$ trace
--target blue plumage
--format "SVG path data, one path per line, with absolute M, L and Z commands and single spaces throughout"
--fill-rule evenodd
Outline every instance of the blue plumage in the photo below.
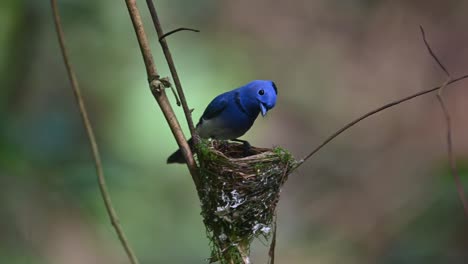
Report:
M 220 95 L 212 100 L 205 110 L 196 127 L 197 132 L 201 138 L 211 138 L 224 140 L 235 139 L 243 135 L 249 130 L 260 113 L 265 116 L 268 110 L 272 109 L 276 105 L 277 88 L 273 81 L 267 80 L 255 80 L 243 86 Z M 168 158 L 167 163 L 184 163 L 185 161 L 179 149 Z M 192 147 L 192 141 L 190 138 L 189 143 Z

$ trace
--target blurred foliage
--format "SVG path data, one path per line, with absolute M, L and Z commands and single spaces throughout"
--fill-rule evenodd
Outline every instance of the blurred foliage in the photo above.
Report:
M 166 31 L 183 26 L 200 29 L 202 33 L 182 32 L 170 37 L 169 42 L 196 121 L 213 96 L 254 79 L 274 79 L 279 87 L 279 105 L 264 119 L 259 119 L 245 138 L 259 146 L 284 146 L 299 158 L 346 121 L 372 108 L 413 91 L 433 86 L 443 81 L 443 75 L 425 52 L 418 31 L 418 25 L 423 23 L 434 48 L 454 76 L 466 72 L 468 36 L 466 32 L 468 5 L 466 1 L 366 0 L 350 2 L 317 0 L 275 1 L 173 1 L 155 1 Z M 465 263 L 467 258 L 467 226 L 446 159 L 443 119 L 435 99 L 429 96 L 390 110 L 364 122 L 320 152 L 286 183 L 279 206 L 277 263 Z M 99 193 L 88 144 L 60 56 L 48 1 L 24 0 L 2 0 L 0 8 L 0 263 L 127 263 L 107 216 Z M 185 166 L 166 166 L 165 159 L 177 147 L 163 117 L 148 90 L 144 68 L 124 1 L 59 0 L 68 47 L 81 85 L 101 149 L 109 188 L 122 224 L 143 263 L 203 263 L 209 256 L 209 247 L 200 213 L 199 201 Z M 468 184 L 467 154 L 468 144 L 461 134 L 468 129 L 466 120 L 468 91 L 449 88 L 445 93 L 453 116 L 456 154 L 462 164 L 463 183 Z M 139 2 L 146 24 L 159 72 L 164 76 L 169 74 L 143 2 Z M 267 250 L 264 241 L 256 244 L 253 251 L 254 263 L 264 263 Z

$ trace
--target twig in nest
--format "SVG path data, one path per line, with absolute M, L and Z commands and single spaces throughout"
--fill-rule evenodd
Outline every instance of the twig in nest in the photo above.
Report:
M 444 100 L 443 99 L 442 94 L 444 89 L 451 80 L 451 76 L 449 72 L 446 68 L 441 62 L 433 51 L 428 42 L 425 33 L 424 29 L 421 25 L 420 28 L 424 43 L 428 51 L 431 56 L 437 63 L 440 68 L 444 71 L 447 76 L 447 79 L 442 86 L 438 89 L 437 98 L 443 112 L 446 124 L 446 129 L 447 151 L 448 157 L 452 174 L 456 185 L 460 200 L 462 204 L 466 217 L 468 217 L 468 204 L 461 180 L 457 170 L 456 161 L 453 154 L 452 132 L 451 119 L 450 114 Z
M 65 43 L 63 30 L 61 25 L 61 21 L 56 0 L 51 0 L 51 4 L 58 40 L 69 79 L 77 102 L 84 126 L 86 130 L 94 161 L 100 190 L 108 215 L 120 241 L 129 259 L 132 264 L 137 264 L 139 263 L 136 256 L 127 240 L 111 201 L 110 195 L 107 188 L 98 147 L 90 120 L 89 119 L 87 112 L 78 82 L 69 59 Z

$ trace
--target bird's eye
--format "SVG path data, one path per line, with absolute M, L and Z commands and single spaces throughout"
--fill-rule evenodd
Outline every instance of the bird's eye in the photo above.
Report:
M 260 95 L 264 95 L 264 93 L 265 93 L 263 89 L 259 90 L 258 94 Z

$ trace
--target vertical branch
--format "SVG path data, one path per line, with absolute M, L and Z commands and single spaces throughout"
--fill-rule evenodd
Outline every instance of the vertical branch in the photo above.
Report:
M 146 34 L 144 30 L 143 23 L 135 0 L 125 0 L 127 7 L 138 41 L 147 72 L 148 81 L 153 95 L 161 109 L 178 144 L 187 162 L 187 165 L 198 191 L 199 183 L 198 170 L 190 148 L 185 138 L 179 123 L 170 104 L 165 92 L 165 87 L 157 72 L 151 52 Z
M 137 40 L 139 44 L 141 52 L 144 62 L 147 73 L 148 79 L 149 83 L 150 81 L 159 79 L 159 75 L 156 68 L 147 37 L 144 28 L 140 13 L 136 4 L 134 0 L 126 0 L 127 8 L 130 15 L 135 32 L 137 36 Z
M 275 262 L 275 253 L 276 245 L 277 227 L 277 218 L 276 215 L 273 224 L 273 230 L 272 239 L 269 250 L 269 257 L 268 264 L 274 264 Z
M 446 124 L 447 130 L 446 128 L 447 151 L 449 161 L 451 170 L 459 196 L 460 201 L 461 200 L 465 215 L 468 217 L 468 204 L 461 180 L 457 168 L 456 161 L 453 155 L 453 152 L 451 121 L 450 115 L 442 97 L 442 89 L 441 92 L 437 94 L 437 98 L 439 102 L 443 112 Z
M 449 162 L 451 170 L 457 189 L 458 194 L 464 210 L 465 215 L 468 219 L 468 203 L 464 192 L 463 185 L 460 179 L 457 168 L 455 159 L 453 155 L 452 130 L 450 114 L 443 99 L 442 94 L 443 90 L 452 79 L 450 73 L 438 58 L 430 46 L 426 38 L 424 29 L 421 25 L 420 28 L 421 34 L 425 45 L 430 55 L 436 62 L 440 68 L 444 71 L 447 76 L 447 79 L 442 86 L 438 89 L 437 98 L 443 112 L 444 117 L 446 124 L 446 131 L 447 149 Z
M 172 76 L 179 96 L 182 104 L 183 109 L 190 131 L 190 132 L 196 143 L 198 139 L 195 136 L 196 133 L 192 118 L 190 109 L 189 109 L 185 95 L 173 60 L 172 56 L 165 38 L 169 34 L 164 34 L 162 27 L 152 0 L 146 0 L 147 5 L 150 11 L 154 27 L 155 27 L 159 40 L 161 46 L 170 70 Z M 181 30 L 186 30 L 197 31 L 190 29 L 182 28 L 176 30 L 170 33 L 174 33 Z
M 117 215 L 113 207 L 106 183 L 103 171 L 102 164 L 97 143 L 95 137 L 87 112 L 78 82 L 68 57 L 68 54 L 65 43 L 63 30 L 61 25 L 61 21 L 56 0 L 51 0 L 51 3 L 57 35 L 61 51 L 67 72 L 82 119 L 84 127 L 85 127 L 94 160 L 100 191 L 109 217 L 112 224 L 123 247 L 129 259 L 132 264 L 137 264 L 139 263 L 136 256 L 127 240 Z

